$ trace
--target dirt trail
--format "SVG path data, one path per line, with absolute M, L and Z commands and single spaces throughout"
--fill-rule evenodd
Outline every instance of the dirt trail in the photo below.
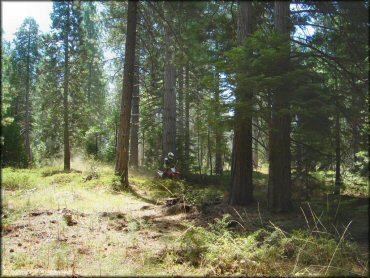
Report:
M 176 240 L 184 229 L 183 223 L 188 214 L 176 210 L 173 215 L 168 215 L 168 208 L 163 205 L 156 205 L 122 194 L 122 200 L 126 205 L 120 210 L 100 211 L 92 212 L 75 210 L 67 208 L 62 208 L 58 210 L 37 210 L 31 211 L 12 224 L 7 226 L 3 227 L 3 253 L 5 274 L 32 275 L 88 275 L 101 273 L 106 275 L 123 274 L 133 274 L 138 269 L 150 261 L 158 260 L 167 252 L 170 247 L 168 243 Z M 111 262 L 117 260 L 128 269 L 119 271 L 111 269 L 115 265 Z M 20 262 L 19 257 L 29 257 L 25 262 Z M 61 252 L 63 258 L 58 258 L 55 254 Z M 12 268 L 12 273 L 8 272 Z

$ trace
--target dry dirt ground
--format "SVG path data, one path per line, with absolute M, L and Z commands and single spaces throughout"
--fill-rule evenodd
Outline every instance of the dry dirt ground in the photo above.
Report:
M 254 205 L 245 208 L 228 206 L 223 199 L 214 199 L 210 203 L 204 202 L 198 207 L 184 205 L 181 200 L 169 200 L 156 203 L 146 198 L 148 193 L 136 187 L 136 193 L 116 193 L 101 184 L 101 180 L 81 182 L 79 174 L 58 175 L 49 176 L 50 183 L 25 192 L 11 191 L 2 191 L 8 199 L 3 206 L 2 220 L 12 218 L 16 212 L 20 214 L 2 227 L 2 275 L 60 276 L 65 275 L 71 276 L 92 275 L 110 276 L 125 275 L 189 275 L 189 268 L 166 261 L 171 251 L 176 249 L 189 224 L 205 226 L 226 214 L 231 214 L 230 229 L 239 229 L 249 232 L 275 225 L 287 231 L 308 226 L 320 225 L 316 219 L 322 218 L 318 211 L 302 204 L 303 214 L 300 210 L 282 215 L 268 213 L 262 196 Z M 333 213 L 340 215 L 345 225 L 352 220 L 351 232 L 363 247 L 364 252 L 368 252 L 368 200 L 343 199 L 340 211 L 335 205 L 330 205 Z M 204 275 L 202 268 L 191 268 L 192 275 Z M 264 196 L 264 192 L 256 187 L 256 195 Z M 72 183 L 74 175 L 76 176 L 76 183 Z M 339 222 L 337 227 L 344 226 Z
M 120 194 L 118 197 L 124 205 L 117 210 L 89 212 L 66 208 L 54 209 L 40 209 L 30 211 L 20 219 L 9 225 L 3 227 L 3 244 L 2 248 L 3 268 L 3 275 L 96 275 L 138 275 L 145 273 L 160 272 L 160 269 L 146 269 L 159 267 L 158 263 L 165 253 L 172 247 L 167 244 L 175 242 L 185 228 L 181 223 L 186 222 L 185 218 L 191 217 L 191 212 L 186 213 L 183 207 L 150 204 L 128 195 Z

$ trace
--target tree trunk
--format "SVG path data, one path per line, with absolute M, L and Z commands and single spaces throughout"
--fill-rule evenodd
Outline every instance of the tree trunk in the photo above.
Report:
M 67 23 L 65 32 L 64 37 L 64 82 L 63 105 L 64 111 L 63 117 L 64 121 L 64 171 L 70 171 L 70 155 L 69 132 L 69 108 L 68 104 L 69 86 L 69 49 L 70 15 L 70 5 L 71 4 L 67 3 L 68 10 L 67 11 Z
M 200 129 L 198 124 L 197 131 L 197 154 L 198 160 L 199 174 L 201 177 L 202 173 L 202 151 L 200 137 Z
M 272 113 L 270 149 L 270 159 L 269 163 L 271 164 L 270 171 L 270 183 L 268 187 L 268 206 L 271 211 L 282 212 L 291 210 L 291 161 L 290 142 L 291 120 L 289 108 L 289 88 L 285 84 L 276 89 L 272 96 Z M 290 28 L 289 24 L 290 16 L 290 1 L 275 1 L 275 30 L 286 37 L 286 43 L 289 44 Z M 289 56 L 287 56 L 284 65 L 280 65 L 285 69 L 289 67 Z
M 184 162 L 183 160 L 184 152 L 184 146 L 183 148 L 184 142 L 184 108 L 183 110 L 184 102 L 184 97 L 183 93 L 184 85 L 183 66 L 182 68 L 181 66 L 178 72 L 178 82 L 179 86 L 178 95 L 178 102 L 179 106 L 178 113 L 179 111 L 178 124 L 178 145 L 177 143 L 178 149 L 177 157 L 181 164 L 185 163 Z
M 184 149 L 185 155 L 185 159 L 184 164 L 186 169 L 184 170 L 188 171 L 188 167 L 190 159 L 190 124 L 189 126 L 190 120 L 189 122 L 190 114 L 190 94 L 189 73 L 189 65 L 187 65 L 185 69 L 185 140 L 184 144 L 185 150 Z
M 210 174 L 212 177 L 213 172 L 212 157 L 211 143 L 210 136 L 210 127 L 208 127 L 207 138 L 208 155 L 209 162 L 206 164 L 209 164 L 210 170 Z
M 218 123 L 215 130 L 215 142 L 216 146 L 215 151 L 215 171 L 216 175 L 222 175 L 223 173 L 222 151 L 223 134 L 222 133 L 222 126 Z M 221 112 L 220 109 L 220 79 L 218 71 L 216 71 L 215 74 L 215 89 L 214 87 L 215 93 L 215 106 L 216 104 L 215 115 L 218 118 Z
M 252 157 L 252 93 L 250 89 L 246 88 L 242 88 L 238 83 L 236 91 L 236 103 L 243 103 L 243 109 L 236 105 L 235 112 L 234 141 L 231 180 L 231 192 L 229 201 L 231 205 L 248 205 L 254 201 L 253 194 L 252 174 L 253 170 Z M 246 1 L 239 1 L 238 18 L 238 44 L 241 45 L 247 36 L 251 35 L 253 31 L 252 20 L 252 2 Z
M 30 142 L 30 113 L 30 78 L 31 80 L 30 73 L 30 50 L 31 52 L 30 45 L 30 27 L 29 25 L 28 33 L 28 37 L 27 56 L 27 70 L 26 91 L 26 111 L 25 132 L 25 138 L 27 158 L 27 164 L 29 164 L 32 160 L 32 156 Z
M 165 50 L 165 57 L 164 80 L 163 115 L 163 119 L 162 156 L 165 157 L 170 151 L 176 155 L 176 88 L 176 71 L 174 63 L 174 54 L 172 50 L 172 46 L 173 42 L 172 37 L 173 35 L 167 25 L 165 28 L 166 43 Z
M 335 121 L 335 148 L 336 158 L 335 177 L 335 194 L 340 194 L 340 189 L 342 184 L 341 173 L 341 153 L 340 134 L 340 126 L 339 111 L 336 112 Z
M 258 119 L 257 117 L 253 117 L 252 122 L 254 125 L 252 128 L 254 140 L 253 143 L 253 151 L 252 155 L 254 167 L 256 170 L 258 167 L 259 162 L 258 147 L 259 134 L 258 125 Z
M 138 148 L 139 142 L 138 144 L 139 130 L 139 104 L 140 100 L 139 93 L 139 53 L 137 49 L 136 65 L 135 69 L 134 84 L 132 100 L 132 123 L 130 143 L 130 165 L 134 167 L 138 167 Z
M 129 145 L 130 125 L 132 96 L 134 88 L 134 75 L 136 34 L 137 14 L 137 1 L 128 1 L 127 33 L 125 49 L 125 59 L 123 83 L 120 119 L 117 153 L 115 173 L 121 177 L 121 182 L 127 186 L 129 185 L 128 176 Z
M 353 167 L 356 171 L 356 163 L 358 160 L 357 155 L 358 150 L 359 152 L 359 131 L 358 127 L 359 119 L 358 109 L 359 105 L 358 101 L 358 97 L 357 95 L 358 91 L 356 87 L 353 87 L 353 89 L 356 93 L 357 94 L 352 94 L 351 99 L 352 120 L 352 127 L 353 155 Z

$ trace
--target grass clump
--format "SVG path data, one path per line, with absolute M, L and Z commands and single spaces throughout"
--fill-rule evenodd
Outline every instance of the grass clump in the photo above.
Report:
M 60 168 L 56 167 L 44 167 L 40 169 L 41 175 L 42 177 L 46 177 L 51 176 L 57 174 L 64 173 L 64 170 Z
M 11 191 L 23 189 L 28 189 L 35 185 L 35 175 L 28 171 L 18 170 L 17 170 L 10 168 L 6 168 L 3 170 L 2 183 L 2 187 L 6 190 L 11 190 Z

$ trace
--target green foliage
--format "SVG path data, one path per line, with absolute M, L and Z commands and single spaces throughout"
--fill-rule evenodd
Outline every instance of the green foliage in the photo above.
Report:
M 63 172 L 65 171 L 61 168 L 57 167 L 44 167 L 42 168 L 41 169 L 41 176 L 44 177 L 52 176 L 56 174 L 58 174 Z
M 363 177 L 368 177 L 369 173 L 369 153 L 366 151 L 361 151 L 357 153 L 356 154 L 357 160 L 355 163 L 355 172 L 359 174 Z
M 316 235 L 303 230 L 298 230 L 289 235 L 279 229 L 275 229 L 272 231 L 261 229 L 247 235 L 240 235 L 234 234 L 228 230 L 229 219 L 226 215 L 221 219 L 216 219 L 215 224 L 209 225 L 209 229 L 201 227 L 189 226 L 181 238 L 181 244 L 176 254 L 179 258 L 178 261 L 182 263 L 190 263 L 196 266 L 200 265 L 204 268 L 209 269 L 209 274 L 216 275 L 224 274 L 228 275 L 235 274 L 251 275 L 273 273 L 281 275 L 290 275 L 298 273 L 283 267 L 287 260 L 291 260 L 295 261 L 297 265 L 294 269 L 301 269 L 315 265 L 319 265 L 323 267 L 316 273 L 322 275 L 325 271 L 325 267 L 330 264 L 329 273 L 335 273 L 335 271 L 340 270 L 344 273 L 352 273 L 353 268 L 358 264 L 357 258 L 356 245 L 347 241 L 339 243 L 334 237 L 328 234 L 320 234 Z M 278 270 L 275 273 L 273 269 Z
M 27 157 L 23 138 L 21 135 L 21 129 L 19 125 L 14 121 L 8 121 L 8 123 L 4 124 L 4 120 L 3 118 L 2 129 L 3 142 L 2 149 L 2 164 L 6 166 L 21 167 L 27 167 Z
M 25 190 L 30 188 L 35 185 L 35 176 L 29 173 L 16 170 L 12 168 L 5 168 L 3 169 L 2 178 L 2 187 L 6 190 L 12 190 L 10 191 L 19 190 Z

